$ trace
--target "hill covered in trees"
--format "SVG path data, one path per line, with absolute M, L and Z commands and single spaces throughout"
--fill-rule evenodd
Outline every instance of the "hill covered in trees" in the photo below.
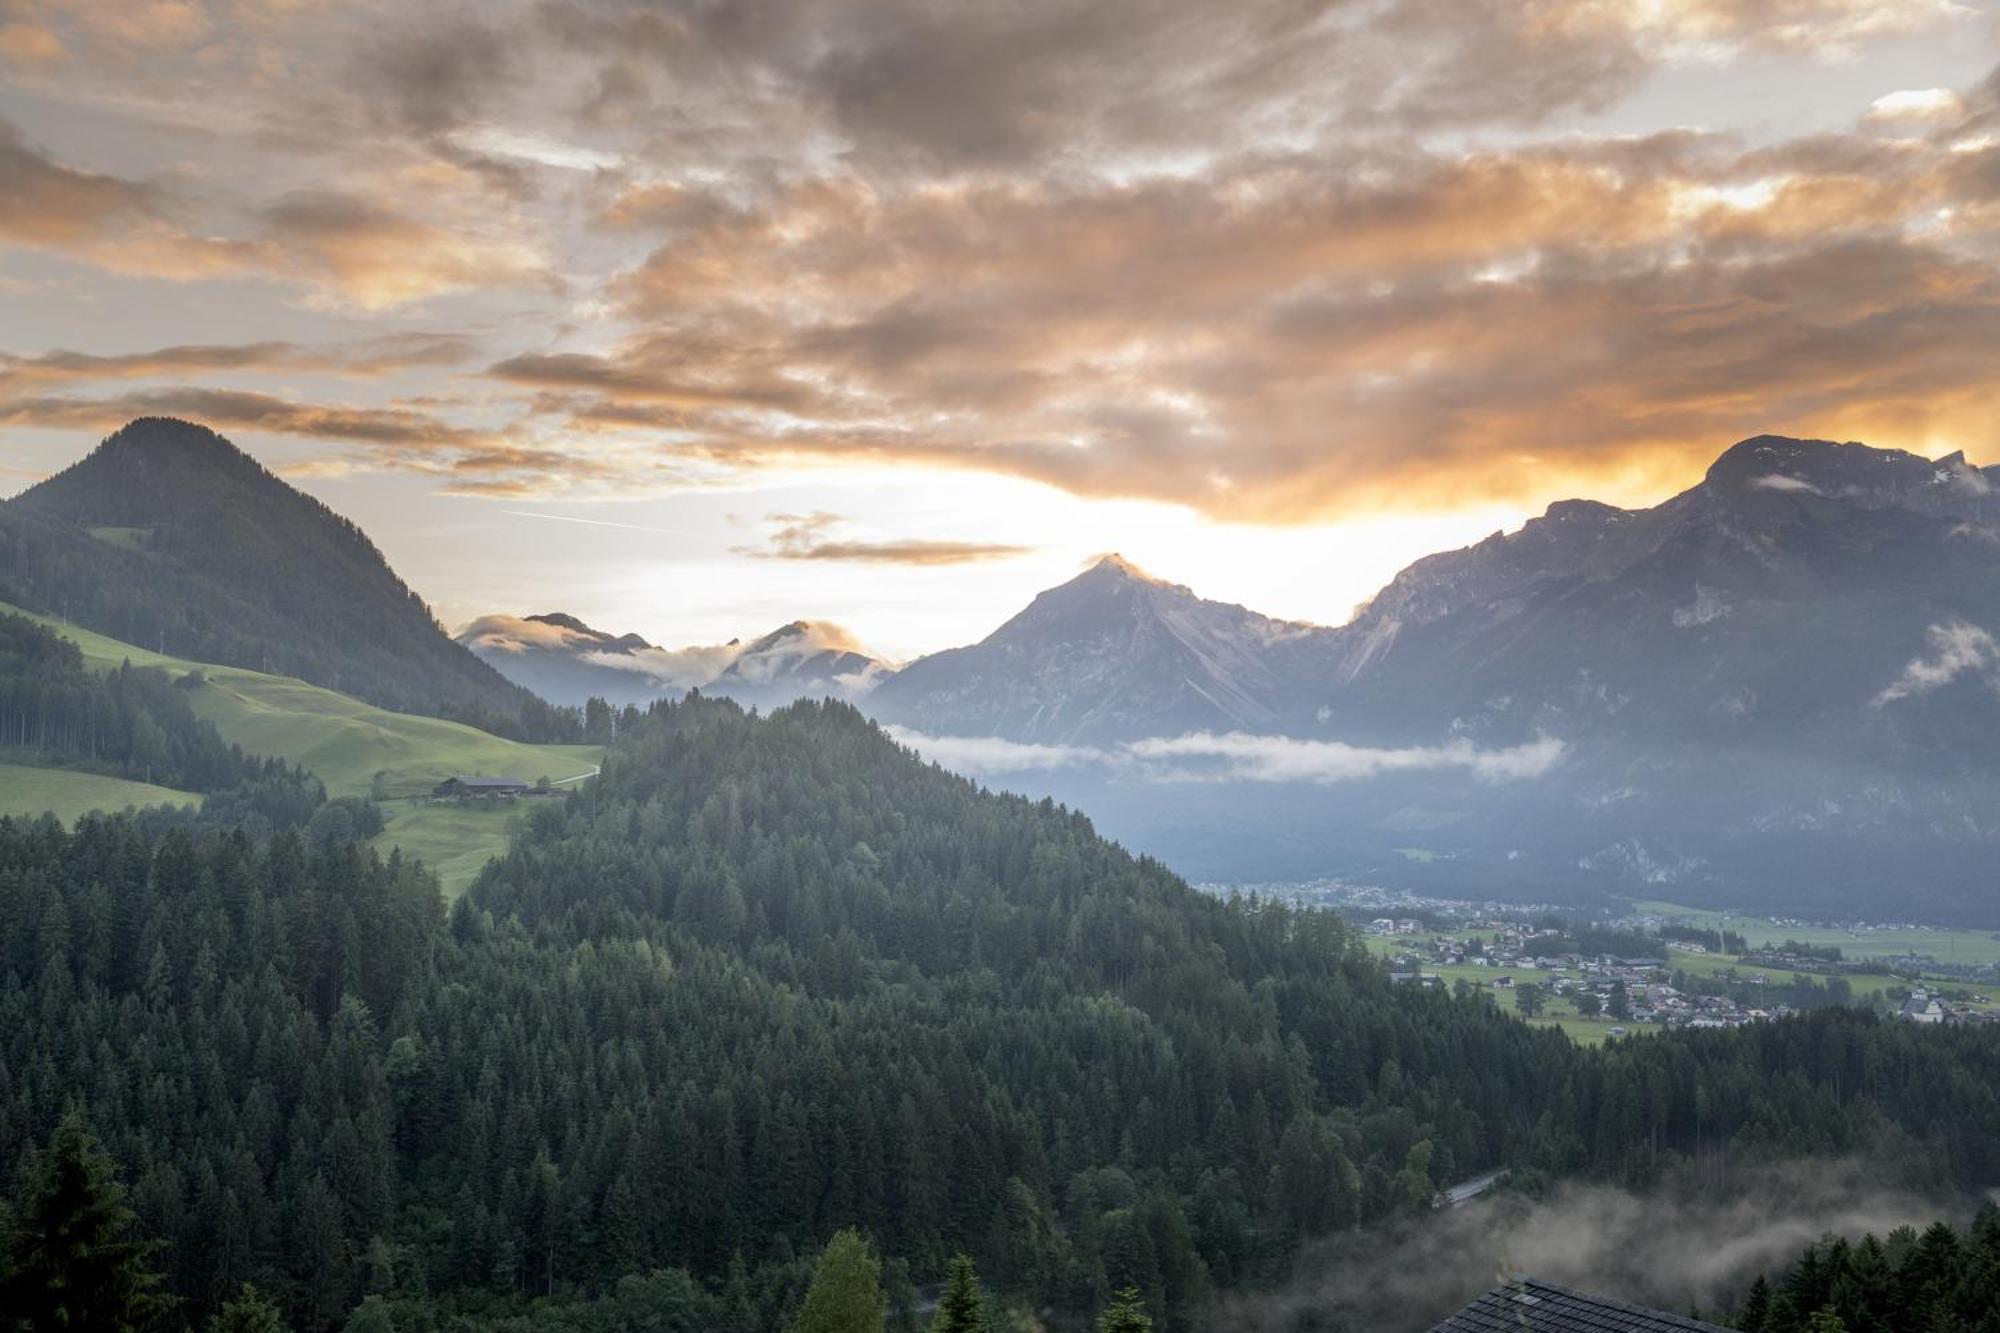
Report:
M 1886 1132 L 1914 1139 L 1934 1183 L 1972 1185 L 2000 1169 L 2000 1032 L 1916 1029 L 1835 1010 L 1788 1022 L 1579 1048 L 1474 999 L 1393 985 L 1338 919 L 1267 903 L 1217 901 L 1098 838 L 1085 818 L 1050 804 L 990 794 L 917 760 L 844 705 L 799 705 L 760 719 L 722 701 L 657 706 L 626 729 L 598 781 L 529 815 L 510 848 L 447 913 L 431 877 L 341 836 L 247 835 L 132 817 L 0 825 L 0 1171 L 19 1195 L 31 1150 L 76 1106 L 121 1166 L 181 1319 L 197 1327 L 252 1281 L 298 1330 L 335 1328 L 364 1302 L 405 1329 L 690 1329 L 763 1333 L 798 1311 L 827 1238 L 853 1227 L 880 1253 L 891 1328 L 908 1329 L 914 1291 L 968 1253 L 1004 1309 L 1037 1311 L 1049 1329 L 1079 1329 L 1128 1285 L 1164 1329 L 1199 1329 L 1211 1294 L 1275 1277 L 1302 1238 L 1426 1210 L 1438 1186 L 1492 1165 L 1642 1185 L 1695 1160 L 1728 1184 L 1716 1159 L 1858 1150 Z
M 194 659 L 290 675 L 387 707 L 461 720 L 498 734 L 542 740 L 573 739 L 580 722 L 509 682 L 447 636 L 419 597 L 402 582 L 360 528 L 280 480 L 217 434 L 181 420 L 142 417 L 110 436 L 84 460 L 0 505 L 0 600 L 66 618 L 115 637 Z
M 2000 1209 L 1988 1202 L 1963 1233 L 1940 1221 L 1921 1231 L 1902 1226 L 1881 1239 L 1871 1234 L 1856 1242 L 1834 1235 L 1813 1243 L 1775 1281 L 1759 1276 L 1731 1322 L 1745 1333 L 1990 1333 L 2000 1329 Z

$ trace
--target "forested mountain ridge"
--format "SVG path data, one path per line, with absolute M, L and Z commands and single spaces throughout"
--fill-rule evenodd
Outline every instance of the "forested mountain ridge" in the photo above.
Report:
M 280 480 L 220 436 L 190 422 L 143 417 L 118 430 L 78 463 L 0 505 L 0 599 L 67 618 L 105 633 L 187 657 L 299 677 L 388 707 L 454 718 L 502 734 L 564 740 L 570 721 L 454 643 L 357 526 Z
M 295 1328 L 319 1333 L 374 1290 L 409 1328 L 767 1331 L 797 1305 L 808 1255 L 840 1227 L 861 1226 L 909 1279 L 934 1280 L 962 1249 L 1009 1302 L 1066 1331 L 1129 1282 L 1169 1329 L 1201 1329 L 1209 1293 L 1271 1277 L 1300 1238 L 1426 1208 L 1436 1186 L 1489 1165 L 1642 1184 L 1693 1159 L 1846 1151 L 1901 1133 L 1932 1181 L 1971 1186 L 2000 1171 L 2000 1032 L 1916 1029 L 1837 1010 L 1741 1031 L 1671 1035 L 1590 1051 L 1504 1016 L 1484 999 L 1392 985 L 1338 919 L 1264 903 L 1219 901 L 1101 840 L 1079 814 L 993 793 L 918 761 L 844 705 L 798 705 L 765 718 L 699 698 L 632 720 L 596 782 L 529 815 L 510 849 L 446 915 L 430 878 L 348 841 L 165 832 L 133 818 L 0 825 L 0 1169 L 11 1173 L 76 1099 L 125 1171 L 187 1319 L 197 1322 L 248 1279 L 279 1298 Z

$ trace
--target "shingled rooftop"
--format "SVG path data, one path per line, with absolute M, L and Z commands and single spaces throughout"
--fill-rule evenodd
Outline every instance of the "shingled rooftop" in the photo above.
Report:
M 1722 1326 L 1607 1299 L 1588 1296 L 1524 1276 L 1487 1293 L 1434 1327 L 1430 1333 L 1729 1333 Z

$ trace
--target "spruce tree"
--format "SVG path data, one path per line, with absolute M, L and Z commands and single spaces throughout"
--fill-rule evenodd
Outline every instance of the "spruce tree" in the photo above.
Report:
M 857 1231 L 850 1229 L 835 1234 L 821 1255 L 802 1306 L 790 1326 L 790 1333 L 881 1333 L 886 1304 L 880 1284 L 881 1266 L 869 1245 Z
M 1111 1305 L 1101 1314 L 1097 1326 L 1097 1333 L 1151 1333 L 1153 1322 L 1145 1312 L 1138 1288 L 1126 1287 L 1115 1296 Z
M 1737 1320 L 1737 1326 L 1749 1333 L 1763 1333 L 1768 1319 L 1773 1296 L 1769 1284 L 1764 1276 L 1760 1274 L 1753 1283 L 1742 1311 Z
M 59 1124 L 48 1149 L 38 1157 L 17 1210 L 8 1243 L 4 1277 L 0 1277 L 0 1307 L 17 1326 L 33 1331 L 66 1329 L 81 1333 L 127 1333 L 144 1327 L 171 1304 L 168 1298 L 154 1290 L 162 1278 L 147 1262 L 158 1245 L 131 1237 L 135 1217 L 109 1157 L 97 1146 L 79 1114 L 72 1112 Z
M 251 1284 L 245 1282 L 238 1297 L 226 1304 L 207 1324 L 205 1333 L 289 1333 L 278 1309 Z
M 931 1324 L 931 1333 L 990 1333 L 991 1325 L 982 1291 L 971 1258 L 961 1254 L 951 1261 L 947 1284 Z
M 396 1333 L 396 1324 L 388 1306 L 380 1297 L 370 1295 L 351 1314 L 343 1326 L 342 1333 Z

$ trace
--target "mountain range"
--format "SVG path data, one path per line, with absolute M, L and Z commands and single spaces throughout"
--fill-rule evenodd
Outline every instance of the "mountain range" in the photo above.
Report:
M 931 757 L 1006 786 L 1079 804 L 1113 834 L 1199 878 L 1251 881 L 1336 876 L 1458 896 L 1591 900 L 1620 895 L 1882 915 L 1883 903 L 1941 918 L 1982 915 L 2000 838 L 2000 470 L 1869 446 L 1761 436 L 1730 447 L 1688 491 L 1647 510 L 1563 500 L 1516 531 L 1414 562 L 1344 626 L 1303 625 L 1206 599 L 1112 556 L 1043 594 L 981 641 L 891 668 L 830 623 L 802 619 L 750 640 L 672 650 L 556 612 L 481 618 L 452 640 L 358 529 L 199 426 L 147 418 L 118 431 L 87 459 L 0 506 L 0 599 L 193 658 L 296 675 L 392 708 L 456 718 L 529 739 L 568 739 L 572 706 L 595 695 L 623 705 L 697 688 L 767 709 L 805 695 L 849 698 Z
M 1879 916 L 1885 886 L 1895 884 L 1898 905 L 1953 915 L 1981 909 L 2000 836 L 2000 494 L 2000 469 L 1853 444 L 1760 435 L 1726 450 L 1696 486 L 1648 510 L 1562 500 L 1518 530 L 1414 562 L 1344 626 L 1307 626 L 1206 599 L 1112 556 L 1045 593 L 979 643 L 922 657 L 848 697 L 942 761 L 1081 804 L 1113 832 L 1194 875 L 1238 880 L 1335 874 L 1429 890 L 1566 898 L 1620 894 L 1827 907 Z
M 671 649 L 655 646 L 636 633 L 615 635 L 595 629 L 567 613 L 553 612 L 520 617 L 500 614 L 482 616 L 459 631 L 457 642 L 515 682 L 554 703 L 579 707 L 595 696 L 615 705 L 644 703 L 698 689 L 766 709 L 803 698 L 864 696 L 889 668 L 861 650 L 843 628 L 824 621 L 795 620 L 755 639 Z

